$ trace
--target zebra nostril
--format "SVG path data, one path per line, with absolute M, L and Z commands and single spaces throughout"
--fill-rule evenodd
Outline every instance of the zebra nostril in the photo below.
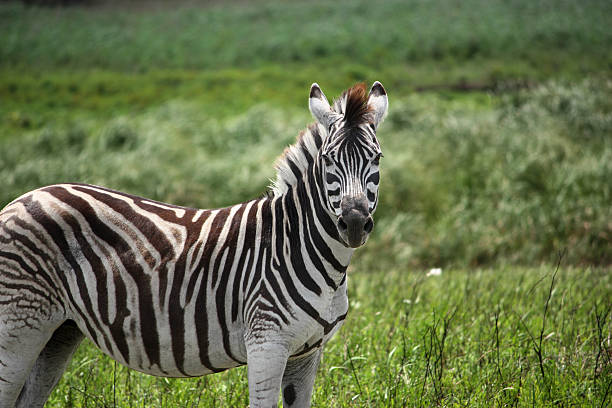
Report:
M 372 218 L 368 218 L 368 219 L 365 224 L 364 227 L 365 232 L 369 234 L 372 231 L 373 227 L 373 222 Z
M 339 218 L 338 221 L 338 227 L 342 230 L 344 231 L 347 230 L 348 226 L 347 225 L 342 218 Z

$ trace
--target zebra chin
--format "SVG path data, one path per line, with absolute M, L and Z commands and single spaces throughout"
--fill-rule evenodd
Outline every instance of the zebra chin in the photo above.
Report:
M 363 245 L 367 242 L 369 235 L 370 234 L 365 234 L 364 233 L 362 237 L 358 237 L 351 239 L 345 234 L 340 233 L 340 237 L 342 241 L 343 244 L 348 248 L 357 248 Z

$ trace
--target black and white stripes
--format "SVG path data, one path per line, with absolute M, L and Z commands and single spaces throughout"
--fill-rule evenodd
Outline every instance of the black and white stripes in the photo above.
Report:
M 0 212 L 0 407 L 43 405 L 84 335 L 110 356 L 133 369 L 154 375 L 178 377 L 200 376 L 248 363 L 250 406 L 275 406 L 282 383 L 286 406 L 308 406 L 322 347 L 343 323 L 348 309 L 346 271 L 354 248 L 364 243 L 373 225 L 371 217 L 378 202 L 378 160 L 381 154 L 375 131 L 387 108 L 386 92 L 377 82 L 367 96 L 362 84 L 347 90 L 331 108 L 316 83 L 311 89 L 311 109 L 318 122 L 310 126 L 277 162 L 278 176 L 270 196 L 220 209 L 204 210 L 173 206 L 95 186 L 76 184 L 51 185 L 23 195 Z

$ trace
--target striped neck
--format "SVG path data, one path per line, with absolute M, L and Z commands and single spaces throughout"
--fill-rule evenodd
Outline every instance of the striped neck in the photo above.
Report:
M 326 286 L 335 290 L 340 286 L 345 278 L 346 272 L 353 250 L 345 247 L 335 239 L 330 237 L 326 231 L 326 221 L 318 218 L 316 210 L 307 203 L 301 202 L 297 198 L 302 195 L 300 187 L 296 190 L 291 189 L 288 193 L 280 197 L 269 198 L 273 215 L 273 263 L 283 269 L 290 269 L 307 287 L 309 281 L 314 288 L 313 292 L 321 294 L 321 288 Z
M 273 240 L 276 244 L 277 258 L 283 258 L 283 252 L 288 249 L 291 256 L 291 264 L 296 271 L 301 270 L 313 276 L 315 280 L 324 280 L 329 287 L 337 288 L 345 278 L 346 271 L 354 250 L 341 243 L 335 221 L 335 216 L 331 214 L 324 203 L 324 188 L 319 167 L 315 159 L 309 166 L 291 185 L 287 185 L 282 194 L 278 194 L 270 198 L 275 221 L 272 229 L 275 234 Z M 284 245 L 279 248 L 280 240 Z
M 322 125 L 314 123 L 310 125 L 300 133 L 295 143 L 287 148 L 276 162 L 277 176 L 271 187 L 272 200 L 281 207 L 285 216 L 285 236 L 289 241 L 298 239 L 301 243 L 300 251 L 308 253 L 311 259 L 315 256 L 314 250 L 324 261 L 325 271 L 336 281 L 342 281 L 354 250 L 345 246 L 340 239 L 336 225 L 336 216 L 330 212 L 326 203 L 325 188 L 321 173 L 319 152 L 329 132 Z

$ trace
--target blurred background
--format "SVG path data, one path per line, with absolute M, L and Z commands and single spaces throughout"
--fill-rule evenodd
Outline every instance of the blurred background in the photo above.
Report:
M 92 183 L 181 205 L 206 208 L 224 206 L 262 195 L 275 176 L 273 161 L 311 120 L 307 102 L 310 84 L 317 81 L 330 99 L 357 82 L 381 81 L 389 93 L 390 113 L 378 132 L 382 147 L 380 202 L 373 235 L 365 248 L 359 250 L 351 267 L 364 273 L 416 273 L 434 268 L 470 270 L 554 265 L 563 250 L 565 267 L 583 268 L 598 267 L 607 272 L 591 282 L 605 291 L 599 299 L 610 305 L 609 267 L 612 260 L 612 3 L 607 0 L 467 0 L 459 2 L 436 0 L 194 1 L 32 0 L 0 2 L 0 207 L 33 188 L 60 182 Z M 508 330 L 516 334 L 520 323 Z
M 608 1 L 380 1 L 227 1 L 31 1 L 0 4 L 0 206 L 33 188 L 52 183 L 72 181 L 98 184 L 182 205 L 208 208 L 233 204 L 262 194 L 274 176 L 273 161 L 311 120 L 307 106 L 309 84 L 318 81 L 330 99 L 358 81 L 381 81 L 389 92 L 390 114 L 379 135 L 386 156 L 382 166 L 381 200 L 374 237 L 365 251 L 390 253 L 392 263 L 415 267 L 506 263 L 535 264 L 553 260 L 564 247 L 572 264 L 609 264 L 612 260 L 612 4 Z

